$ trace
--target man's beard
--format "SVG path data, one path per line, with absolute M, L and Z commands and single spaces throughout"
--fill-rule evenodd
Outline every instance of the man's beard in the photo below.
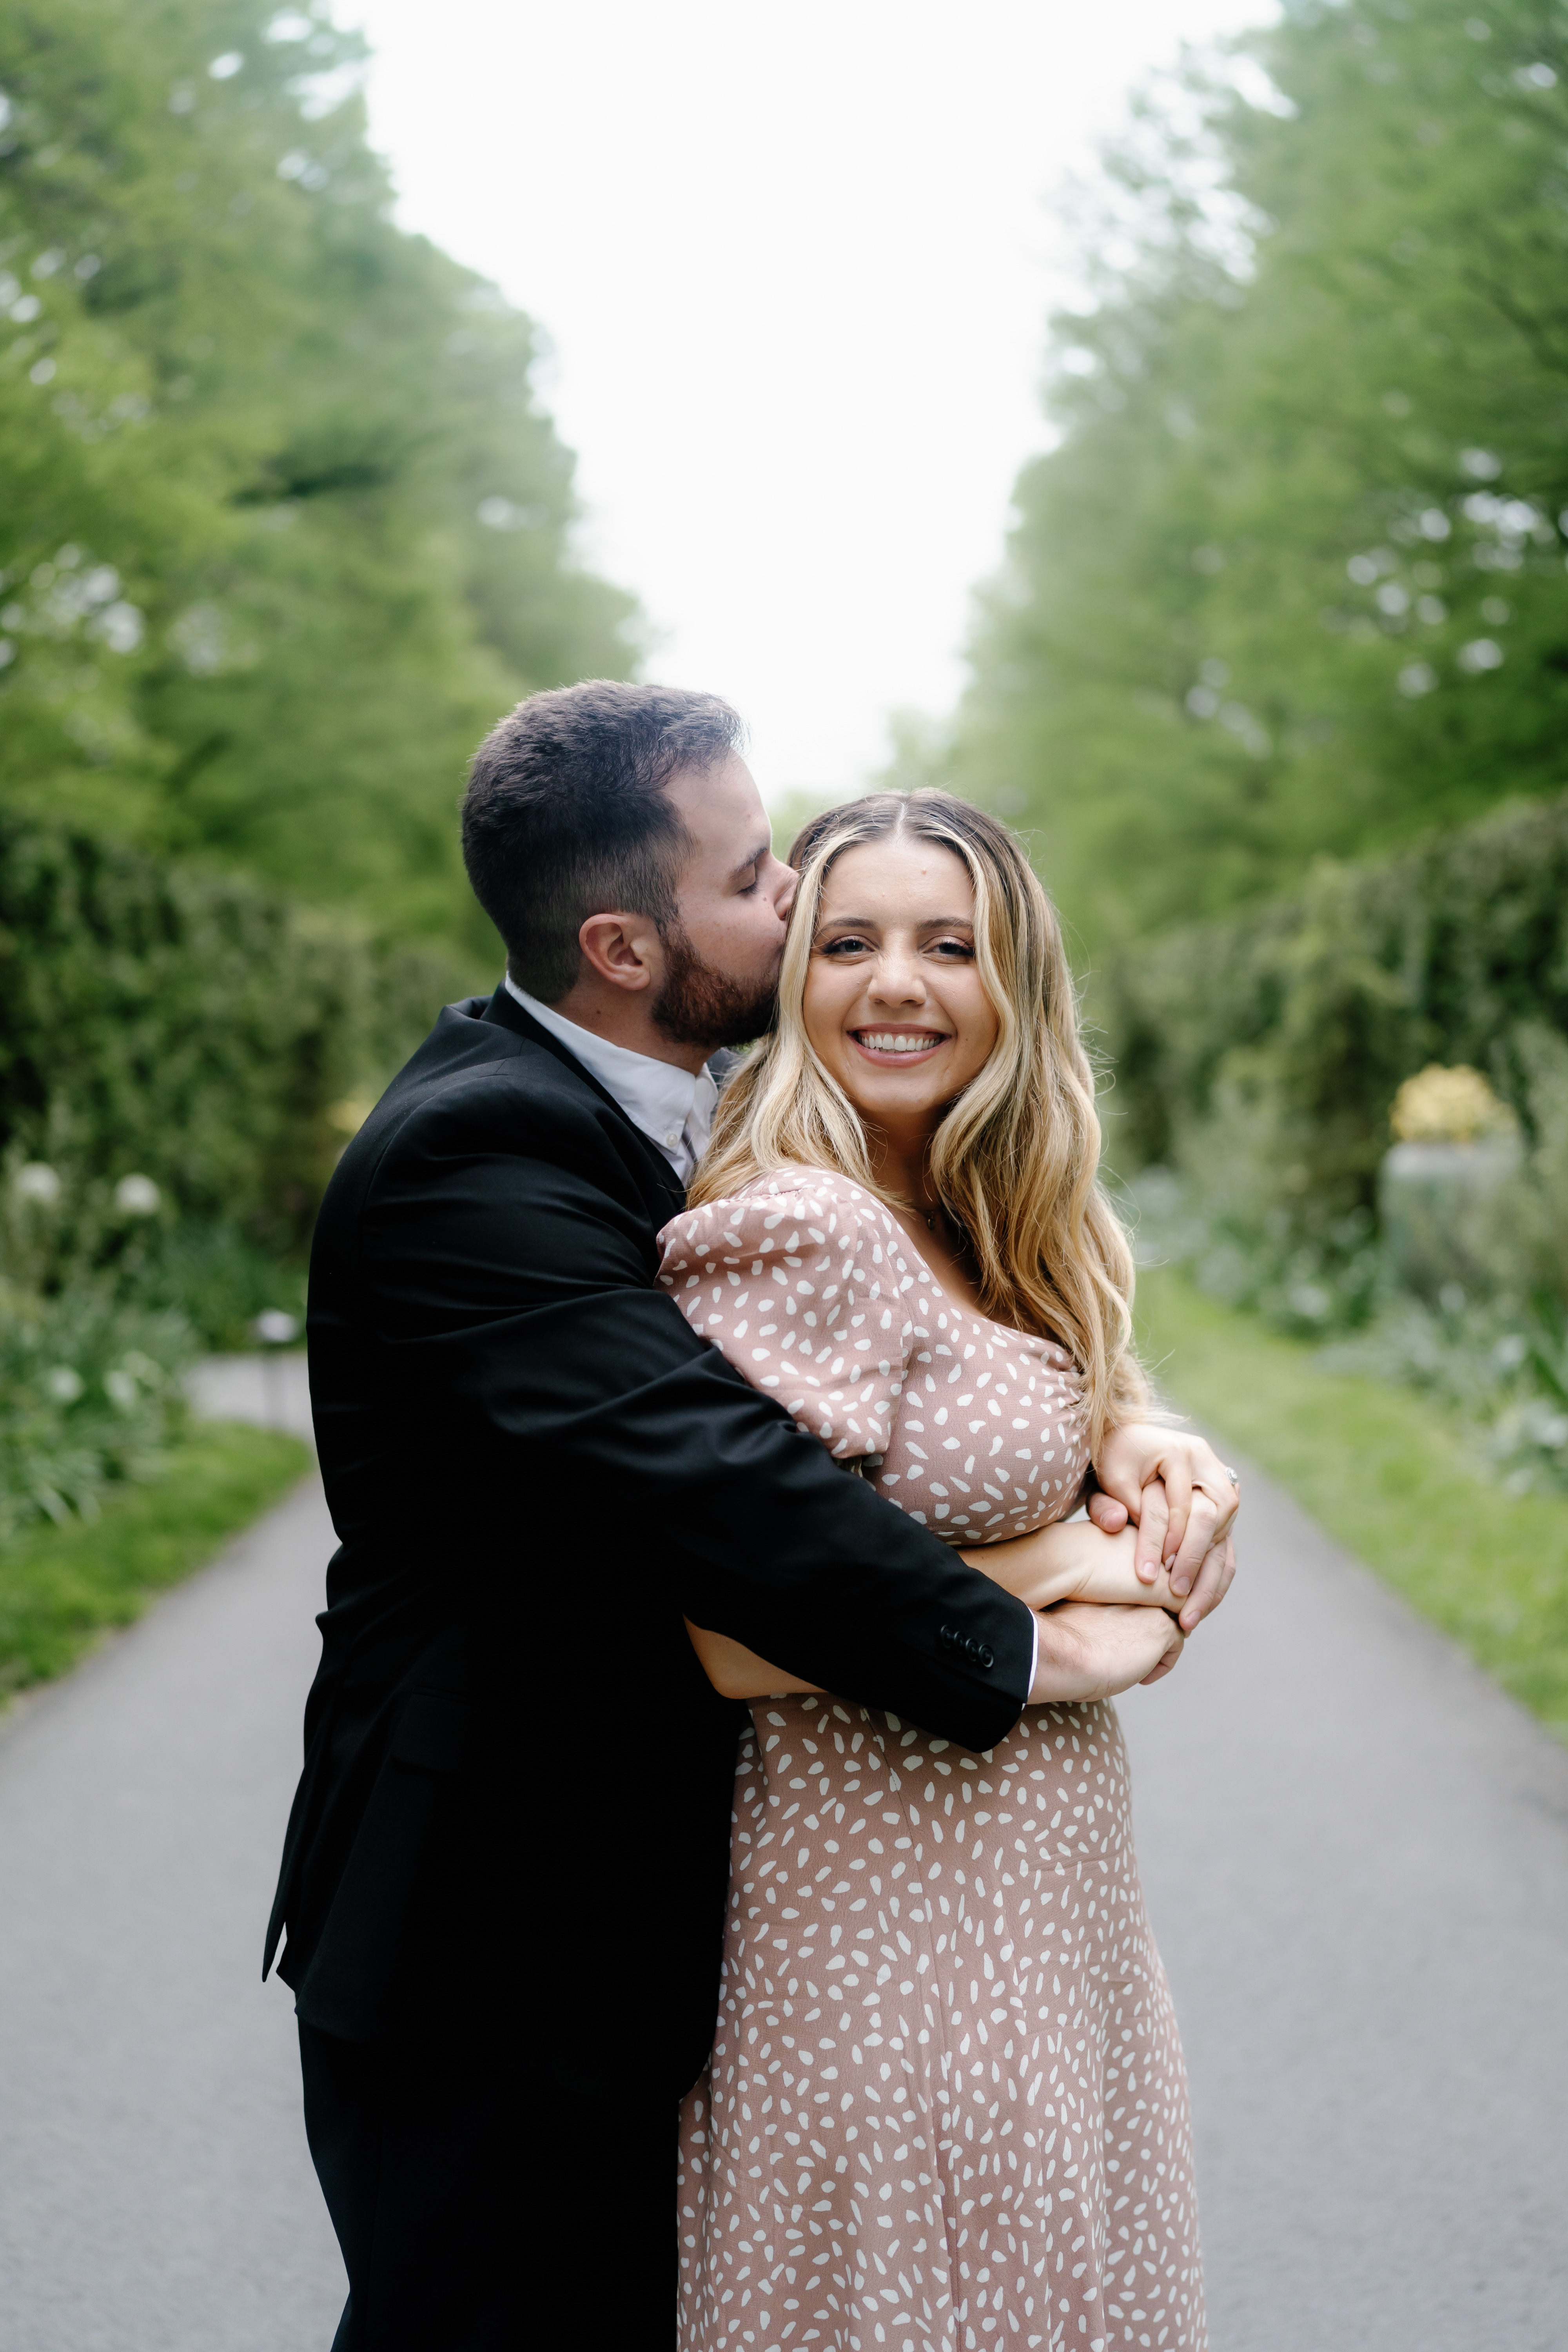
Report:
M 765 987 L 733 980 L 701 961 L 683 929 L 674 924 L 662 933 L 667 958 L 667 975 L 650 1013 L 655 1026 L 671 1042 L 711 1050 L 747 1044 L 771 1026 L 776 1004 L 776 978 Z

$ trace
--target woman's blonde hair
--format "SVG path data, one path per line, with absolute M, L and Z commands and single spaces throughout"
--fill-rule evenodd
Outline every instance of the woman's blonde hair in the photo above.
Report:
M 1057 1338 L 1070 1349 L 1084 1377 L 1090 1445 L 1147 1402 L 1147 1387 L 1131 1347 L 1132 1256 L 1125 1233 L 1098 1180 L 1101 1139 L 1092 1073 L 1079 1036 L 1077 994 L 1055 910 L 1015 835 L 988 814 L 939 789 L 872 794 L 814 818 L 789 852 L 801 877 L 785 945 L 775 1024 L 731 1080 L 721 1101 L 710 1145 L 687 1196 L 692 1206 L 731 1195 L 760 1173 L 795 1164 L 839 1171 L 892 1207 L 908 1208 L 877 1181 L 860 1116 L 809 1044 L 804 1018 L 805 992 L 824 884 L 837 859 L 854 845 L 901 836 L 940 845 L 961 858 L 974 887 L 976 969 L 1000 1026 L 988 1061 L 947 1109 L 931 1144 L 930 1174 L 942 1206 L 970 1241 L 986 1314 L 1010 1327 Z

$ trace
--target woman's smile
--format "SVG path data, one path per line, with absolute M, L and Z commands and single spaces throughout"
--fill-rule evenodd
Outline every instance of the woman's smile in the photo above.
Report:
M 949 1042 L 949 1033 L 926 1027 L 910 1028 L 887 1024 L 853 1029 L 847 1034 L 866 1059 L 879 1066 L 908 1065 L 926 1058 Z

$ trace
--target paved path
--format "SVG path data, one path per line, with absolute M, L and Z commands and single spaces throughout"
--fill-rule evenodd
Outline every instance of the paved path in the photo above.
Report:
M 165 1599 L 126 1636 L 0 1726 L 0 2344 L 5 2352 L 327 2352 L 345 2292 L 341 2263 L 310 2163 L 300 2116 L 291 2000 L 279 1983 L 259 1983 L 260 1944 L 299 1757 L 300 1708 L 318 1648 L 312 1620 L 332 1537 L 314 1481 L 205 1573 Z
M 291 1433 L 313 1444 L 307 1358 L 303 1349 L 288 1349 L 259 1354 L 239 1354 L 208 1357 L 197 1364 L 190 1377 L 189 1391 L 195 1411 L 209 1417 L 234 1419 Z
M 1142 1874 L 1184 2031 L 1193 2085 L 1214 2352 L 1563 2352 L 1568 2336 L 1568 1755 L 1261 1478 L 1247 1473 L 1243 1575 L 1168 1683 L 1119 1701 L 1131 1751 Z
M 1215 2352 L 1557 2352 L 1568 2342 L 1568 1757 L 1253 1474 L 1244 1577 L 1169 1684 L 1121 1702 L 1134 1758 L 1144 1879 L 1174 1986 L 1193 2074 Z M 0 2341 L 5 2352 L 327 2352 L 343 2285 L 303 2142 L 287 1992 L 258 1982 L 258 1947 L 289 1794 L 330 1528 L 312 1485 L 117 1643 L 0 1730 Z

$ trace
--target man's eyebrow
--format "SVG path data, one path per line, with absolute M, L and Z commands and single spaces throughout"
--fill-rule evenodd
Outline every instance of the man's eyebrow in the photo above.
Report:
M 732 881 L 738 880 L 751 869 L 760 864 L 771 846 L 771 841 L 764 841 L 743 859 L 732 871 L 729 878 Z

